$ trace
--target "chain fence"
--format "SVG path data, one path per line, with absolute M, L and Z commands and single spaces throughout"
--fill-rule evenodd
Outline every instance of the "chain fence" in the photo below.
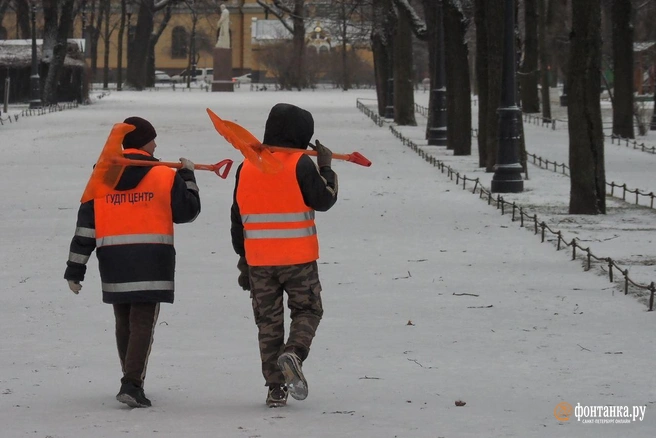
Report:
M 13 114 L 0 115 L 0 126 L 4 126 L 6 124 L 10 124 L 18 122 L 21 118 L 25 117 L 38 116 L 70 109 L 78 108 L 81 104 L 77 101 L 73 101 L 69 102 L 66 102 L 49 105 L 38 108 L 25 108 L 20 111 Z M 98 100 L 99 100 L 110 94 L 109 92 L 103 92 L 93 97 Z
M 468 190 L 467 183 L 473 183 L 473 188 L 470 189 L 473 194 L 479 194 L 479 198 L 485 200 L 490 205 L 494 204 L 501 214 L 505 216 L 507 209 L 510 213 L 512 222 L 519 221 L 521 229 L 531 226 L 535 235 L 540 234 L 542 244 L 546 240 L 547 232 L 556 237 L 556 251 L 571 247 L 572 253 L 571 260 L 583 259 L 585 263 L 585 271 L 592 270 L 593 261 L 600 262 L 608 269 L 609 281 L 615 284 L 614 271 L 618 272 L 624 277 L 623 282 L 624 295 L 628 295 L 630 288 L 649 291 L 649 298 L 648 307 L 649 311 L 653 311 L 656 292 L 656 283 L 640 284 L 629 277 L 628 269 L 625 269 L 610 257 L 603 257 L 593 254 L 590 247 L 584 247 L 574 238 L 568 240 L 563 237 L 562 231 L 554 230 L 538 218 L 537 214 L 531 214 L 523 207 L 518 205 L 514 202 L 508 202 L 498 193 L 495 197 L 490 189 L 484 188 L 479 178 L 473 179 L 461 174 L 450 166 L 428 153 L 419 145 L 406 137 L 392 125 L 390 125 L 390 132 L 406 146 L 413 150 L 423 159 L 444 173 L 458 185 L 462 185 L 462 190 Z M 358 105 L 359 109 L 374 121 L 373 117 L 366 112 Z
M 626 184 L 618 184 L 613 181 L 605 184 L 610 188 L 610 196 L 629 202 L 627 199 L 627 194 L 635 194 L 635 205 L 640 205 L 654 209 L 654 199 L 656 196 L 653 192 L 648 192 L 637 189 L 629 189 Z M 569 166 L 563 163 L 558 163 L 554 161 L 550 161 L 539 156 L 527 152 L 527 156 L 532 158 L 532 164 L 540 167 L 549 170 L 569 176 Z M 640 202 L 640 197 L 642 196 L 650 199 L 648 205 L 642 204 Z M 615 193 L 615 188 L 622 189 L 621 195 Z

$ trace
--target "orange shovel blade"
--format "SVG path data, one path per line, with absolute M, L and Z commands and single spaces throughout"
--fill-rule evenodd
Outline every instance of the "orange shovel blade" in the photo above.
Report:
M 239 125 L 222 119 L 208 108 L 206 110 L 216 130 L 230 143 L 237 149 L 253 164 L 260 170 L 265 173 L 278 173 L 282 168 L 282 163 L 269 151 L 260 147 L 262 143 L 248 131 Z
M 113 127 L 103 148 L 84 191 L 81 200 L 81 204 L 97 197 L 101 197 L 108 193 L 113 189 L 123 173 L 124 166 L 114 165 L 114 158 L 122 156 L 122 144 L 124 136 L 135 129 L 133 125 L 122 123 L 116 123 Z

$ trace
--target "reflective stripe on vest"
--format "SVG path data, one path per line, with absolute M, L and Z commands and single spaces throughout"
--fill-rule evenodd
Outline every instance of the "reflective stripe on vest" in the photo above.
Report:
M 174 282 L 170 281 L 142 281 L 140 282 L 114 283 L 102 283 L 102 290 L 105 292 L 112 292 L 116 293 L 125 292 L 148 291 L 155 290 L 174 290 Z
M 244 245 L 248 264 L 254 266 L 280 266 L 307 263 L 318 259 L 318 242 L 314 220 L 315 212 L 305 204 L 296 176 L 296 166 L 303 153 L 273 153 L 283 166 L 281 171 L 274 174 L 266 174 L 260 171 L 247 160 L 243 164 L 240 174 L 236 196 L 244 230 Z
M 96 247 L 100 248 L 104 246 L 119 245 L 142 244 L 164 244 L 173 245 L 174 241 L 173 236 L 162 234 L 131 234 L 129 235 L 108 236 L 96 239 Z

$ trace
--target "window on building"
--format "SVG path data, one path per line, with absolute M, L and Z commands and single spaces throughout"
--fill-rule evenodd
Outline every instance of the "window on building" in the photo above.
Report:
M 181 26 L 178 26 L 172 29 L 171 58 L 186 58 L 188 55 L 188 49 L 189 37 L 187 32 L 185 28 Z

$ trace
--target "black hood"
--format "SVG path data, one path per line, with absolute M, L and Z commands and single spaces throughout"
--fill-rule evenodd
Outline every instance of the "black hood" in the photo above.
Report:
M 275 105 L 271 110 L 266 123 L 263 143 L 268 145 L 275 146 L 291 147 L 301 149 L 306 149 L 314 133 L 314 122 L 311 113 L 294 105 L 283 103 Z
M 115 190 L 122 191 L 134 189 L 152 168 L 152 166 L 127 166 L 124 171 L 115 188 Z M 124 154 L 124 157 L 130 159 L 134 160 L 159 161 L 159 160 L 149 155 L 148 156 L 139 154 Z

